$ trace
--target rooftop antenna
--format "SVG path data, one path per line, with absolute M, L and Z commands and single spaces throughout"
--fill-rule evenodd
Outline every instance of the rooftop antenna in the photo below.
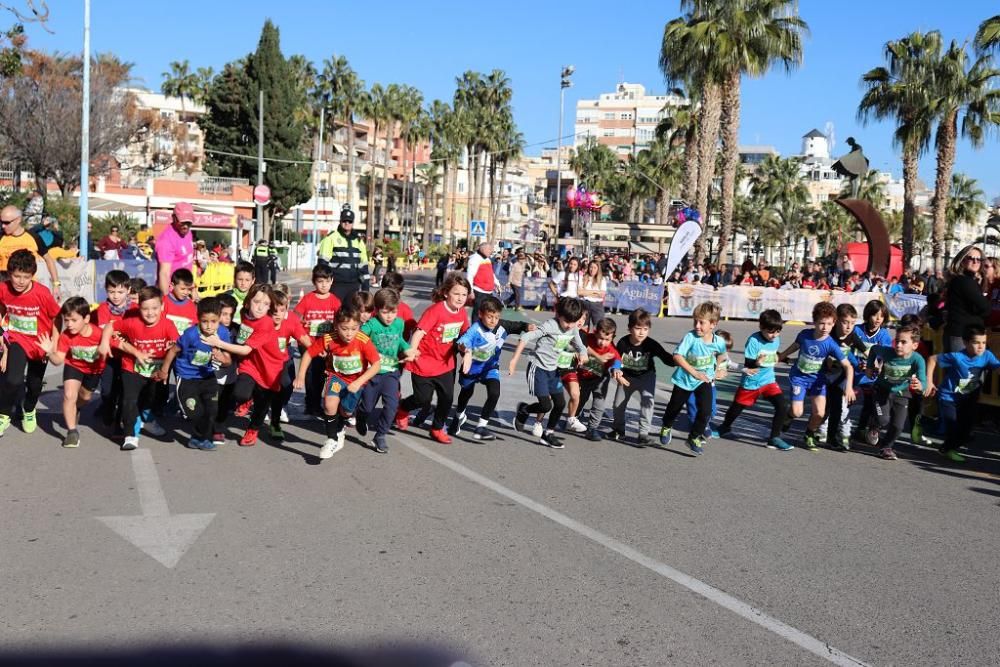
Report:
M 833 121 L 827 121 L 824 128 L 824 132 L 827 136 L 830 154 L 832 155 L 836 144 L 835 133 L 835 127 Z
M 623 67 L 620 66 L 619 71 L 619 84 L 624 83 L 624 76 Z

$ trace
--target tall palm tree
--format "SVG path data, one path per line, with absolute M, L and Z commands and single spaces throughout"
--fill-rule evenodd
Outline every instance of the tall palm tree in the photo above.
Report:
M 471 131 L 466 136 L 467 167 L 469 175 L 469 220 L 479 218 L 479 207 L 478 194 L 479 190 L 482 136 L 477 133 L 485 113 L 482 106 L 484 84 L 482 74 L 469 70 L 456 79 L 456 90 L 454 95 L 453 106 L 460 119 L 460 123 Z
M 984 135 L 1000 128 L 1000 88 L 995 87 L 1000 78 L 1000 69 L 994 68 L 991 56 L 981 56 L 970 65 L 965 47 L 953 41 L 939 62 L 935 72 L 933 88 L 931 92 L 933 108 L 938 119 L 936 136 L 937 168 L 933 206 L 933 222 L 932 233 L 935 271 L 943 269 L 949 193 L 951 186 L 961 116 L 961 136 L 969 139 L 974 148 L 982 147 Z
M 996 15 L 983 21 L 980 25 L 975 36 L 974 45 L 980 52 L 985 53 L 995 49 L 1000 48 L 1000 15 Z
M 750 179 L 751 194 L 758 199 L 766 216 L 776 218 L 780 223 L 785 241 L 783 248 L 782 259 L 786 259 L 787 247 L 795 245 L 795 240 L 806 235 L 812 214 L 809 204 L 809 194 L 800 172 L 801 159 L 797 158 L 782 158 L 775 156 L 767 156 L 757 167 Z
M 423 189 L 424 203 L 423 242 L 425 250 L 429 248 L 436 225 L 435 213 L 436 209 L 435 194 L 439 185 L 443 183 L 442 163 L 433 161 L 422 165 L 418 168 L 417 177 Z M 414 197 L 414 218 L 416 218 L 416 197 Z
M 185 98 L 194 99 L 200 92 L 198 76 L 190 71 L 189 61 L 186 59 L 180 62 L 176 61 L 169 63 L 170 72 L 162 72 L 163 82 L 160 89 L 164 95 L 181 98 L 182 114 L 185 110 Z
M 382 118 L 384 131 L 383 175 L 381 187 L 381 195 L 379 207 L 379 238 L 383 237 L 386 227 L 386 214 L 388 199 L 389 163 L 391 159 L 392 141 L 396 131 L 396 126 L 400 116 L 401 96 L 400 87 L 396 84 L 389 84 L 385 89 L 380 108 L 377 112 Z
M 691 94 L 685 94 L 684 89 L 673 89 L 673 94 L 688 100 L 688 104 L 677 106 L 669 104 L 663 108 L 664 118 L 659 122 L 655 131 L 656 139 L 662 141 L 669 139 L 671 146 L 676 145 L 683 148 L 683 183 L 680 195 L 689 202 L 693 202 L 697 186 L 698 169 L 697 140 L 697 124 L 696 101 Z
M 732 233 L 733 210 L 737 168 L 739 164 L 738 135 L 740 121 L 741 81 L 744 75 L 758 77 L 765 75 L 772 66 L 779 63 L 789 72 L 802 62 L 802 38 L 808 31 L 807 25 L 797 14 L 797 0 L 682 0 L 681 7 L 690 11 L 693 20 L 689 22 L 692 35 L 688 42 L 697 49 L 697 55 L 705 60 L 709 77 L 720 85 L 722 154 L 721 227 L 719 237 L 719 264 L 724 262 L 727 243 Z
M 362 99 L 359 112 L 370 120 L 372 126 L 372 130 L 369 135 L 371 142 L 369 149 L 369 165 L 370 169 L 368 183 L 367 211 L 366 228 L 368 235 L 374 240 L 382 240 L 384 228 L 376 221 L 375 210 L 375 191 L 377 183 L 375 179 L 377 150 L 380 131 L 389 120 L 385 117 L 385 104 L 386 90 L 380 83 L 375 83 Z M 386 164 L 387 157 L 383 157 L 383 168 Z M 381 226 L 376 229 L 376 224 Z
M 210 67 L 200 67 L 196 69 L 197 85 L 197 89 L 194 95 L 194 101 L 200 104 L 205 104 L 207 99 L 208 90 L 215 76 L 214 68 Z
M 935 64 L 940 61 L 942 41 L 939 31 L 915 32 L 901 39 L 887 42 L 884 53 L 887 64 L 868 71 L 861 79 L 866 89 L 858 108 L 858 119 L 865 123 L 872 119 L 894 119 L 897 125 L 894 135 L 894 143 L 903 149 L 904 201 L 902 241 L 904 265 L 908 265 L 913 254 L 914 228 L 916 213 L 915 199 L 918 177 L 917 170 L 919 157 L 929 146 L 934 110 L 928 93 L 931 89 Z
M 960 173 L 953 173 L 951 181 L 947 217 L 948 222 L 951 227 L 958 224 L 976 225 L 980 217 L 987 209 L 985 193 L 979 186 L 977 180 Z M 947 233 L 953 231 L 949 229 Z
M 878 211 L 884 211 L 887 205 L 887 197 L 885 191 L 885 186 L 878 171 L 870 170 L 857 186 L 857 192 L 855 196 L 853 184 L 849 183 L 845 183 L 839 194 L 839 198 L 849 198 L 853 197 L 857 199 L 867 201 Z
M 405 223 L 407 214 L 408 198 L 408 192 L 410 188 L 410 169 L 407 162 L 407 149 L 413 149 L 414 161 L 416 144 L 422 140 L 426 127 L 426 121 L 424 115 L 422 93 L 414 87 L 407 85 L 401 85 L 399 91 L 397 114 L 400 126 L 399 133 L 401 143 L 401 158 L 403 175 L 400 219 Z M 411 225 L 416 223 L 416 213 L 414 209 L 411 216 Z M 416 198 L 414 193 L 413 200 L 415 205 Z
M 453 205 L 449 204 L 449 195 L 453 197 L 454 189 L 452 183 L 453 176 L 457 174 L 457 163 L 461 153 L 461 142 L 456 138 L 455 117 L 449 104 L 440 100 L 433 100 L 428 111 L 431 144 L 432 148 L 431 160 L 443 164 L 442 189 L 443 239 L 450 243 L 454 219 Z
M 351 67 L 345 56 L 336 56 L 324 60 L 322 72 L 318 75 L 318 85 L 321 103 L 331 117 L 344 124 L 347 131 L 347 202 L 354 205 L 355 177 L 355 142 L 354 119 L 363 104 L 364 90 L 364 82 Z M 369 226 L 369 234 L 373 231 Z
M 495 197 L 492 214 L 493 226 L 490 238 L 496 239 L 500 238 L 499 215 L 500 205 L 505 188 L 510 164 L 522 158 L 525 145 L 524 135 L 512 125 L 508 125 L 501 144 L 502 148 L 493 154 L 500 167 L 499 197 Z

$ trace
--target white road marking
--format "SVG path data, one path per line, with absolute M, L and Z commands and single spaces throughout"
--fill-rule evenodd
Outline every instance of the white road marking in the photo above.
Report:
M 797 629 L 734 597 L 715 587 L 644 554 L 630 546 L 528 497 L 520 494 L 488 478 L 397 433 L 391 433 L 412 450 L 474 482 L 531 510 L 678 584 L 736 614 L 770 631 L 805 650 L 838 666 L 853 667 L 868 665 L 864 661 L 847 654 L 819 639 Z
M 138 449 L 130 454 L 142 516 L 130 516 L 96 517 L 102 522 L 132 544 L 168 568 L 173 568 L 214 518 L 215 514 L 170 514 L 166 498 L 161 486 L 150 450 Z

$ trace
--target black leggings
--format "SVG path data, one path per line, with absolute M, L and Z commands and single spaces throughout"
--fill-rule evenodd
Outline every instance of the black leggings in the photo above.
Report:
M 176 392 L 179 406 L 182 412 L 192 425 L 192 437 L 199 439 L 209 439 L 212 435 L 212 426 L 217 414 L 219 387 L 217 379 L 213 376 L 206 379 L 177 379 Z
M 123 391 L 122 404 L 122 412 L 124 431 L 125 435 L 138 437 L 142 426 L 142 422 L 151 418 L 150 410 L 154 402 L 157 384 L 150 378 L 128 371 L 123 371 L 122 376 Z M 144 417 L 140 422 L 140 415 Z
M 781 429 L 788 410 L 787 402 L 783 394 L 778 394 L 764 399 L 770 402 L 774 409 L 771 425 L 771 429 L 769 438 L 772 439 L 780 437 Z M 748 406 L 733 402 L 728 409 L 721 428 L 723 430 L 729 430 L 734 422 L 739 416 Z
M 234 386 L 233 396 L 237 406 L 252 399 L 254 403 L 250 416 L 249 428 L 259 430 L 269 409 L 273 409 L 273 403 L 277 402 L 279 393 L 260 387 L 253 378 L 245 374 L 240 374 Z M 278 412 L 280 416 L 280 406 Z
M 480 413 L 480 420 L 487 420 L 491 419 L 494 413 L 500 397 L 500 381 L 496 379 L 489 379 L 484 382 L 487 392 L 487 397 Z M 476 387 L 478 383 L 474 383 L 466 387 L 462 388 L 458 396 L 456 408 L 457 412 L 464 413 L 466 408 L 474 393 Z
M 454 370 L 437 376 L 427 377 L 411 375 L 413 394 L 400 402 L 400 409 L 406 412 L 430 407 L 433 398 L 436 394 L 437 400 L 431 429 L 441 430 L 444 425 L 452 406 L 454 393 Z
M 712 417 L 712 387 L 710 383 L 702 382 L 692 391 L 674 385 L 670 399 L 665 409 L 663 417 L 663 427 L 671 428 L 675 419 L 685 407 L 691 394 L 694 394 L 697 407 L 697 414 L 689 432 L 689 439 L 703 436 L 706 428 Z
M 34 411 L 42 389 L 47 362 L 47 357 L 40 360 L 29 360 L 23 348 L 18 343 L 11 343 L 7 349 L 7 362 L 6 371 L 0 377 L 0 415 L 13 416 L 13 410 L 23 385 L 24 389 L 23 411 L 28 412 Z
M 547 413 L 549 414 L 546 427 L 550 431 L 555 429 L 561 418 L 566 406 L 565 394 L 561 391 L 555 394 L 538 396 L 536 403 L 526 406 L 524 410 L 527 414 L 543 415 Z

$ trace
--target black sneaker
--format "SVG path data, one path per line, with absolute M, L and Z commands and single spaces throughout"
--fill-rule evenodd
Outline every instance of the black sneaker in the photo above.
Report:
M 725 425 L 721 425 L 716 432 L 718 437 L 721 438 L 726 437 L 731 431 L 731 427 L 726 427 Z
M 484 426 L 477 426 L 474 431 L 473 437 L 477 440 L 484 441 L 491 441 L 496 439 L 496 436 Z
M 596 442 L 602 441 L 604 437 L 602 433 L 599 429 L 594 429 L 587 434 L 587 439 L 591 441 Z
M 526 422 L 528 418 L 528 415 L 525 409 L 527 405 L 525 402 L 519 402 L 517 405 L 513 424 L 515 431 L 524 432 Z
M 412 421 L 410 425 L 414 427 L 418 427 L 422 426 L 431 413 L 431 411 L 427 409 L 421 409 L 416 416 Z
M 564 442 L 553 432 L 543 434 L 540 439 L 540 442 L 553 449 L 560 449 L 564 448 Z
M 787 432 L 790 428 L 795 419 L 790 413 L 786 413 L 783 422 L 781 426 L 781 432 Z
M 356 413 L 355 426 L 357 433 L 361 436 L 365 436 L 368 431 L 367 414 L 360 411 Z
M 651 444 L 651 440 L 648 434 L 639 434 L 636 441 L 636 445 L 641 448 L 645 447 Z
M 467 418 L 464 412 L 460 412 L 455 414 L 450 423 L 448 429 L 448 434 L 453 436 L 458 435 L 462 427 L 467 422 Z
M 615 442 L 623 442 L 625 439 L 625 434 L 623 431 L 613 430 L 608 434 L 608 439 L 609 439 Z
M 374 440 L 374 448 L 377 453 L 384 454 L 388 453 L 388 448 L 385 439 L 385 435 L 377 435 Z

